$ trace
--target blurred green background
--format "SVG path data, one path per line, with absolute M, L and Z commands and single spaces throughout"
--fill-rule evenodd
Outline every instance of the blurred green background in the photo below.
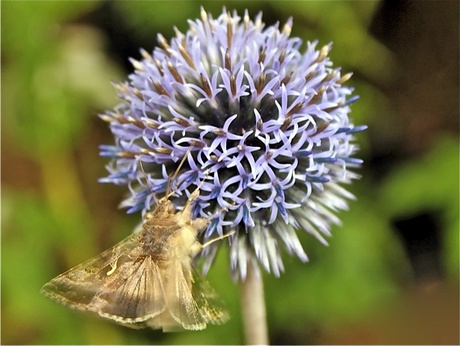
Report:
M 127 215 L 116 207 L 126 192 L 124 188 L 97 183 L 97 179 L 106 175 L 107 160 L 98 156 L 98 145 L 114 142 L 109 129 L 96 115 L 118 103 L 110 81 L 124 81 L 131 70 L 128 57 L 140 58 L 139 48 L 153 49 L 158 31 L 171 38 L 174 25 L 184 32 L 188 28 L 187 19 L 198 18 L 201 4 L 216 17 L 224 6 L 240 13 L 247 7 L 252 17 L 261 10 L 268 25 L 294 16 L 293 35 L 306 40 L 319 39 L 321 45 L 334 41 L 331 58 L 335 65 L 355 74 L 349 83 L 362 98 L 353 105 L 352 117 L 355 124 L 369 124 L 369 130 L 357 137 L 362 149 L 359 156 L 365 159 L 361 180 L 349 187 L 358 198 L 350 203 L 350 211 L 342 213 L 343 226 L 334 228 L 329 248 L 302 234 L 301 239 L 311 260 L 306 264 L 285 255 L 286 272 L 280 279 L 265 275 L 266 300 L 271 343 L 279 344 L 458 344 L 459 215 L 458 2 L 395 1 L 316 2 L 290 1 L 237 2 L 159 1 L 5 1 L 1 1 L 2 29 L 2 169 L 1 318 L 2 344 L 240 344 L 244 342 L 240 315 L 239 288 L 230 280 L 226 251 L 222 250 L 208 278 L 228 305 L 232 318 L 227 324 L 202 331 L 166 334 L 150 330 L 134 331 L 65 308 L 39 295 L 39 288 L 54 276 L 107 248 L 127 236 L 139 221 L 139 215 Z

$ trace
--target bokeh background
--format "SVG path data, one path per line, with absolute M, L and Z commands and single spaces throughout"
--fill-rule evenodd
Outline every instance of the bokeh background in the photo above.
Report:
M 139 48 L 153 49 L 158 31 L 168 38 L 174 34 L 173 26 L 187 31 L 187 19 L 199 18 L 200 5 L 217 17 L 225 6 L 242 14 L 246 7 L 252 16 L 262 11 L 267 25 L 294 17 L 293 35 L 308 40 L 318 39 L 321 45 L 334 41 L 331 57 L 335 65 L 355 74 L 349 83 L 362 98 L 352 106 L 354 124 L 368 124 L 369 130 L 357 136 L 365 163 L 361 171 L 363 178 L 352 185 L 351 190 L 358 198 L 350 203 L 350 211 L 342 213 L 343 226 L 334 228 L 329 247 L 325 247 L 306 235 L 300 236 L 311 261 L 305 265 L 285 255 L 286 273 L 280 278 L 264 276 L 270 339 L 274 344 L 459 344 L 459 34 L 459 3 L 455 1 L 294 1 L 233 2 L 165 1 L 1 1 L 2 29 L 2 147 L 1 344 L 240 344 L 244 342 L 240 314 L 239 288 L 230 279 L 226 249 L 222 250 L 208 278 L 228 305 L 232 318 L 227 324 L 202 331 L 166 334 L 151 330 L 132 330 L 64 308 L 40 295 L 39 290 L 44 283 L 61 272 L 93 256 L 127 236 L 139 221 L 139 215 L 128 215 L 116 208 L 126 192 L 124 188 L 97 183 L 98 178 L 105 177 L 107 160 L 98 156 L 98 145 L 113 143 L 109 128 L 96 115 L 118 104 L 110 80 L 123 81 L 132 70 L 128 57 L 140 58 Z

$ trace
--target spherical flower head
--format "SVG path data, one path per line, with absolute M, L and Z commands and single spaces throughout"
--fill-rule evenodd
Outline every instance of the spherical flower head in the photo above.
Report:
M 244 278 L 248 265 L 261 266 L 278 276 L 283 269 L 280 251 L 282 247 L 306 262 L 307 257 L 295 233 L 300 230 L 306 231 L 325 244 L 331 224 L 340 222 L 333 212 L 347 207 L 346 198 L 354 197 L 340 186 L 359 176 L 349 170 L 360 165 L 362 160 L 353 157 L 358 147 L 352 143 L 354 133 L 364 130 L 366 126 L 355 126 L 349 121 L 350 104 L 358 98 L 351 96 L 353 89 L 343 85 L 352 74 L 342 75 L 340 68 L 333 68 L 328 55 L 331 45 L 317 49 L 317 42 L 308 42 L 301 52 L 302 39 L 290 37 L 292 19 L 281 28 L 277 25 L 264 27 L 261 13 L 252 21 L 246 11 L 243 18 L 225 11 L 216 19 L 201 9 L 201 20 L 191 21 L 189 30 L 185 34 L 176 30 L 176 36 L 169 41 L 158 34 L 159 47 L 150 54 L 142 50 L 142 61 L 132 60 L 135 70 L 127 82 L 116 85 L 122 104 L 100 116 L 109 123 L 116 140 L 116 146 L 101 146 L 101 155 L 114 158 L 108 168 L 110 175 L 101 181 L 129 186 L 131 196 L 122 203 L 132 212 L 149 210 L 168 189 L 174 191 L 173 202 L 180 210 L 193 190 L 200 186 L 200 196 L 194 207 L 194 217 L 213 218 L 201 237 L 204 242 L 234 231 L 229 239 L 232 270 L 235 276 Z M 208 269 L 222 241 L 207 246 L 200 254 L 206 258 L 204 270 Z M 181 161 L 183 166 L 176 172 Z

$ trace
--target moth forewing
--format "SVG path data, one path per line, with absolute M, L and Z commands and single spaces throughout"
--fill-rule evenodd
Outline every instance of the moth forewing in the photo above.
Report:
M 99 309 L 99 303 L 93 300 L 98 293 L 106 290 L 106 286 L 110 286 L 110 281 L 109 277 L 114 268 L 122 257 L 126 257 L 131 258 L 136 257 L 140 254 L 138 235 L 133 234 L 113 247 L 94 257 L 72 268 L 56 277 L 42 287 L 41 292 L 46 296 L 58 302 L 78 310 L 87 310 L 97 312 Z
M 166 310 L 167 304 L 163 288 L 162 277 L 160 269 L 152 260 L 151 256 L 141 256 L 133 266 L 136 269 L 126 279 L 123 277 L 119 279 L 123 282 L 115 288 L 100 293 L 99 297 L 107 303 L 97 312 L 101 316 L 123 324 L 128 324 L 144 322 L 160 314 Z

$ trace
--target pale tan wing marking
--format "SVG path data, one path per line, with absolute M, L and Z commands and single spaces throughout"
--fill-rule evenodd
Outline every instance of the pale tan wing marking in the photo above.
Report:
M 135 265 L 136 269 L 119 285 L 113 290 L 108 287 L 96 295 L 95 299 L 104 302 L 99 312 L 100 316 L 111 319 L 123 324 L 125 323 L 129 324 L 143 322 L 156 316 L 165 311 L 166 307 L 165 295 L 160 270 L 157 264 L 152 260 L 151 256 L 146 256 L 141 260 L 139 258 L 140 265 Z M 121 267 L 120 271 L 128 270 L 129 266 L 133 267 L 133 263 L 124 263 L 125 268 Z
M 104 252 L 72 268 L 56 277 L 42 287 L 41 292 L 48 297 L 60 303 L 75 309 L 95 311 L 95 307 L 91 303 L 96 294 L 105 287 L 105 283 L 107 279 L 107 274 L 112 270 L 114 265 L 123 257 L 128 258 L 134 262 L 139 254 L 139 234 L 135 234 L 130 236 Z

